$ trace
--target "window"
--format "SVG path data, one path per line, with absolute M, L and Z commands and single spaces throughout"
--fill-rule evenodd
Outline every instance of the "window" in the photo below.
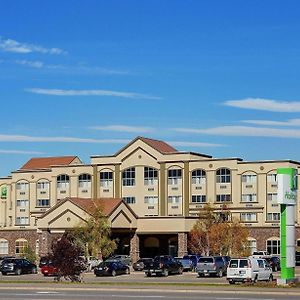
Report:
M 231 195 L 229 194 L 218 194 L 220 195 L 216 195 L 216 202 L 231 202 Z
M 192 195 L 192 203 L 202 203 L 206 202 L 206 195 Z
M 248 248 L 251 254 L 253 254 L 253 252 L 257 251 L 257 243 L 256 239 L 250 238 L 248 240 Z
M 135 197 L 123 197 L 123 200 L 128 204 L 135 204 L 136 202 Z
M 18 182 L 16 185 L 16 189 L 19 190 L 25 191 L 29 189 L 29 183 L 27 182 Z
M 250 183 L 248 184 L 252 183 L 256 183 L 257 181 L 257 175 L 242 175 L 242 182 L 245 183 Z
M 280 221 L 280 213 L 267 213 L 267 221 Z
M 100 172 L 100 186 L 105 188 L 112 187 L 113 183 L 113 172 L 109 171 L 104 171 L 106 172 Z
M 25 250 L 28 246 L 28 241 L 24 239 L 18 239 L 17 241 L 16 239 L 15 250 L 16 255 L 21 254 L 22 254 L 26 251 Z
M 158 179 L 158 171 L 156 169 L 149 167 L 144 167 L 144 185 L 157 185 Z
M 267 177 L 267 182 L 272 183 L 277 183 L 277 174 L 268 174 Z
M 62 174 L 64 175 L 59 175 L 57 178 L 57 188 L 60 188 L 65 189 L 69 187 L 69 177 L 70 176 L 66 175 Z
M 242 194 L 242 197 L 241 202 L 256 202 L 257 200 L 257 195 L 255 194 Z
M 123 186 L 135 186 L 135 168 L 133 168 L 135 167 L 124 170 L 122 174 L 122 178 Z
M 257 213 L 241 213 L 240 216 L 240 220 L 243 222 L 253 222 L 257 221 Z
M 37 199 L 36 206 L 39 207 L 49 207 L 50 205 L 50 199 Z
M 171 185 L 177 185 L 179 184 L 179 180 L 182 178 L 182 170 L 180 169 L 171 169 L 173 170 L 168 170 L 168 184 Z
M 29 218 L 27 217 L 16 217 L 16 225 L 29 225 Z
M 267 196 L 267 200 L 270 201 L 277 202 L 277 193 L 268 193 Z
M 203 170 L 199 169 L 192 171 L 192 184 L 199 184 L 197 185 L 205 184 L 206 182 L 206 172 Z
M 29 200 L 17 200 L 16 204 L 18 208 L 19 207 L 28 207 L 29 205 Z
M 280 253 L 280 240 L 278 239 L 269 239 L 269 241 L 268 239 L 266 243 L 267 245 L 267 252 L 271 255 L 279 255 Z
M 48 191 L 50 183 L 47 181 L 41 181 L 37 183 L 37 189 L 47 189 Z
M 0 255 L 4 255 L 8 254 L 8 250 L 9 250 L 8 248 L 9 244 L 8 246 L 8 241 L 5 239 L 0 239 Z
M 231 171 L 229 169 L 225 168 L 220 168 L 222 169 L 217 170 L 216 177 L 216 182 L 219 183 L 230 183 L 231 181 Z
M 91 175 L 89 174 L 81 174 L 78 179 L 78 184 L 80 188 L 89 188 L 91 185 Z
M 168 199 L 168 203 L 173 204 L 179 204 L 181 202 L 182 196 L 169 196 Z
M 145 196 L 144 199 L 144 203 L 153 205 L 158 203 L 158 197 L 156 196 Z

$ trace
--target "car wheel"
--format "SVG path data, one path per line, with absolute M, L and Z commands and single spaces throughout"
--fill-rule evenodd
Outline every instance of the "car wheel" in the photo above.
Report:
M 31 271 L 32 274 L 37 274 L 37 268 L 33 267 Z
M 17 268 L 15 271 L 15 275 L 21 275 L 21 269 Z
M 128 274 L 126 275 L 130 274 L 130 269 L 128 267 L 125 272 L 125 274 Z
M 7 273 L 6 272 L 2 272 L 2 275 L 7 275 Z
M 165 277 L 168 277 L 169 273 L 168 269 L 164 269 L 163 274 Z
M 274 281 L 273 280 L 273 275 L 271 274 L 268 280 L 270 282 Z
M 257 283 L 258 278 L 257 275 L 256 275 L 252 281 L 253 283 Z
M 179 268 L 178 272 L 180 275 L 183 274 L 183 268 Z
M 235 284 L 235 281 L 234 280 L 230 280 L 229 283 L 230 284 Z
M 151 273 L 149 272 L 144 274 L 148 277 L 151 277 Z
M 220 269 L 217 274 L 217 276 L 221 278 L 223 275 L 223 271 Z
M 116 275 L 116 271 L 114 270 L 112 270 L 112 276 L 115 277 Z

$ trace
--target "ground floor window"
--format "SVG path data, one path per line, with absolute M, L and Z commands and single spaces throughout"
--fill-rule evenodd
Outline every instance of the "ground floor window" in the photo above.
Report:
M 17 241 L 16 239 L 15 251 L 16 255 L 19 255 L 24 253 L 26 248 L 28 247 L 28 241 L 25 239 L 18 239 Z
M 278 239 L 271 239 L 266 241 L 267 245 L 266 243 L 267 252 L 272 255 L 276 255 L 280 254 L 280 240 Z
M 8 249 L 9 251 L 8 246 L 8 241 L 5 239 L 0 239 L 0 255 L 7 254 L 8 254 Z

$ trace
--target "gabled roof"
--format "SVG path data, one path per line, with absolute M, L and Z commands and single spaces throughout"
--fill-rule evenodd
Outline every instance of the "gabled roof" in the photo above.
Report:
M 46 157 L 32 158 L 21 167 L 20 170 L 27 170 L 44 169 L 48 169 L 52 166 L 57 165 L 61 166 L 65 165 L 69 165 L 78 157 L 76 156 L 63 156 L 61 157 Z

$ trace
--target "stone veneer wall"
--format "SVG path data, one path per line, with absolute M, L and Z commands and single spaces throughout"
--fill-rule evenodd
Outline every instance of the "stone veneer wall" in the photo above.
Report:
M 178 235 L 178 256 L 181 257 L 187 254 L 188 253 L 187 248 L 187 242 L 188 236 L 187 238 L 187 233 L 183 232 L 179 232 Z

